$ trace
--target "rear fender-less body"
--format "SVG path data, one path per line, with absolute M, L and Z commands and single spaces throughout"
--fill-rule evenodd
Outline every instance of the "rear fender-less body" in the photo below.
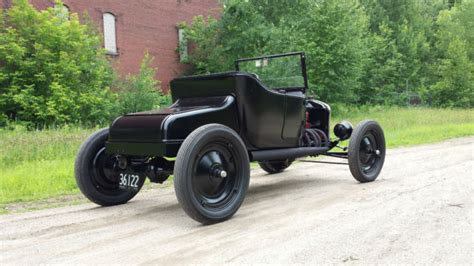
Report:
M 227 126 L 237 131 L 240 129 L 236 115 L 236 109 L 235 98 L 232 96 L 217 96 L 215 97 L 200 97 L 180 99 L 168 108 L 152 111 L 129 114 L 118 118 L 111 124 L 109 139 L 106 145 L 107 151 L 110 153 L 125 154 L 130 155 L 167 156 L 171 157 L 176 156 L 178 149 L 183 141 L 193 130 L 202 125 L 210 123 L 219 123 Z
M 217 123 L 225 125 L 239 133 L 249 151 L 264 149 L 285 148 L 298 147 L 301 131 L 304 125 L 305 113 L 305 98 L 303 93 L 292 93 L 280 92 L 267 89 L 260 81 L 250 74 L 241 72 L 230 72 L 217 74 L 180 78 L 171 81 L 171 91 L 174 104 L 168 108 L 154 111 L 131 114 L 118 118 L 112 125 L 110 129 L 110 137 L 106 146 L 109 153 L 132 155 L 161 156 L 172 157 L 176 155 L 181 144 L 190 133 L 200 126 L 211 123 Z

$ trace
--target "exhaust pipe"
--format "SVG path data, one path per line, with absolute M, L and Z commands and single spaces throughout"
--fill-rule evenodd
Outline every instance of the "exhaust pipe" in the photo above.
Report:
M 300 148 L 285 148 L 281 149 L 259 150 L 250 152 L 250 160 L 253 161 L 279 160 L 282 159 L 295 158 L 313 155 L 319 155 L 327 152 L 330 149 L 327 147 L 302 147 Z

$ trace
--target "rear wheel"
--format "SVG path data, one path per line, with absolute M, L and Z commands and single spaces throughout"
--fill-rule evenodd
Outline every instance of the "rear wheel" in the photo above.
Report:
M 374 121 L 366 120 L 359 124 L 354 131 L 350 140 L 349 147 L 348 156 L 350 171 L 355 179 L 362 183 L 374 181 L 380 173 L 384 163 L 386 149 L 385 148 L 385 140 L 383 131 L 379 124 Z
M 248 188 L 250 175 L 249 157 L 244 144 L 237 133 L 228 127 L 217 124 L 210 124 L 198 128 L 187 137 L 179 149 L 174 168 L 174 185 L 177 198 L 185 212 L 193 219 L 204 224 L 213 224 L 229 219 L 240 207 L 245 197 Z
M 105 148 L 105 143 L 108 138 L 109 130 L 107 127 L 98 131 L 92 135 L 84 142 L 80 148 L 75 161 L 75 176 L 77 185 L 83 194 L 90 200 L 98 205 L 107 206 L 122 204 L 127 202 L 135 196 L 143 185 L 145 178 L 140 178 L 137 183 L 137 190 L 126 190 L 120 189 L 119 184 L 120 174 L 118 156 L 111 154 L 107 154 Z
M 288 168 L 291 165 L 294 160 L 295 159 L 285 159 L 287 160 L 277 161 L 262 161 L 258 162 L 259 166 L 265 171 L 270 174 L 280 173 L 281 172 Z

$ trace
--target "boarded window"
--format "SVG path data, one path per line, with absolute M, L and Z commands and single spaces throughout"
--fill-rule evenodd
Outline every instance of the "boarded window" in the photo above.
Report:
M 104 39 L 104 46 L 107 52 L 107 53 L 115 55 L 117 54 L 116 35 L 116 20 L 114 15 L 110 13 L 104 13 L 103 16 Z
M 186 39 L 184 29 L 180 28 L 178 30 L 178 36 L 179 44 L 178 42 L 179 51 L 180 61 L 183 62 L 186 60 L 187 60 L 188 54 L 188 43 Z

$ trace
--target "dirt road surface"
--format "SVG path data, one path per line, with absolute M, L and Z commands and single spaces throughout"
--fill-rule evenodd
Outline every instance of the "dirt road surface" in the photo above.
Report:
M 306 163 L 296 163 L 282 174 L 268 175 L 259 169 L 252 171 L 251 183 L 246 200 L 233 219 L 217 225 L 203 226 L 188 218 L 177 203 L 172 187 L 146 191 L 126 205 L 104 208 L 89 204 L 0 216 L 0 263 L 63 263 L 172 264 L 195 263 L 307 263 L 460 263 L 472 265 L 473 261 L 473 166 L 474 138 L 463 138 L 436 144 L 389 150 L 383 172 L 377 181 L 369 184 L 358 184 L 351 176 L 347 166 Z

